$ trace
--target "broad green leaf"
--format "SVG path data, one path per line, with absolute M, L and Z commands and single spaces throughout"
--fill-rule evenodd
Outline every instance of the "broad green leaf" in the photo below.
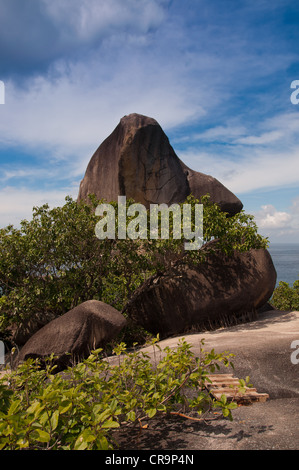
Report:
M 162 395 L 158 392 L 155 392 L 152 396 L 153 399 L 159 399 L 161 396 Z
M 96 423 L 103 422 L 109 418 L 110 416 L 111 418 L 111 412 L 110 408 L 108 408 L 100 414 L 98 415 L 96 415 L 95 421 Z
M 62 414 L 66 413 L 68 411 L 72 408 L 72 401 L 71 401 L 65 400 L 67 401 L 63 401 L 59 407 L 59 413 Z
M 35 438 L 33 439 L 39 442 L 46 443 L 50 441 L 51 437 L 49 433 L 41 429 L 38 428 L 34 430 L 34 433 L 32 433 L 32 437 Z
M 17 446 L 21 449 L 28 448 L 29 446 L 29 441 L 25 439 L 19 439 L 17 442 Z M 0 447 L 1 449 L 1 445 Z
M 83 436 L 79 436 L 76 441 L 74 446 L 74 450 L 85 450 L 88 446 L 88 444 L 85 440 L 84 442 Z
M 226 405 L 227 401 L 227 396 L 224 394 L 222 394 L 221 397 L 221 403 L 225 405 Z
M 56 430 L 56 429 L 58 425 L 59 419 L 59 412 L 57 409 L 52 415 L 50 420 L 51 426 L 52 431 Z
M 119 423 L 110 419 L 103 423 L 101 427 L 104 429 L 109 429 L 116 428 L 120 427 Z
M 155 416 L 157 412 L 157 409 L 156 408 L 152 408 L 148 410 L 146 411 L 148 412 L 146 412 L 149 418 L 151 418 Z
M 192 373 L 189 378 L 192 380 L 201 378 L 200 377 L 200 376 L 198 372 L 194 372 L 196 373 Z
M 103 351 L 103 348 L 99 348 L 97 349 L 92 351 L 92 355 L 96 355 L 95 356 L 99 354 Z
M 44 408 L 41 404 L 40 401 L 36 401 L 32 403 L 32 405 L 27 408 L 26 413 L 29 414 L 34 414 Z
M 8 410 L 8 416 L 10 416 L 14 414 L 18 408 L 21 402 L 21 400 L 14 400 L 11 404 Z
M 98 437 L 96 442 L 96 446 L 98 450 L 109 450 L 110 447 L 108 442 L 105 436 L 101 436 L 99 437 Z
M 81 436 L 83 439 L 83 441 L 88 443 L 93 442 L 96 438 L 96 437 L 91 430 L 92 429 L 86 428 L 88 429 L 85 429 L 81 435 Z
M 239 405 L 235 402 L 230 403 L 227 407 L 229 409 L 236 409 L 238 406 Z
M 114 397 L 113 401 L 112 399 L 109 405 L 109 407 L 111 411 L 115 411 L 117 407 L 118 403 L 118 402 Z
M 128 412 L 126 416 L 128 420 L 132 421 L 133 422 L 135 421 L 136 417 L 136 413 L 133 411 L 129 411 L 131 412 Z
M 0 444 L 0 450 L 3 450 L 5 447 L 9 442 L 9 438 L 1 438 L 2 443 L 1 441 Z

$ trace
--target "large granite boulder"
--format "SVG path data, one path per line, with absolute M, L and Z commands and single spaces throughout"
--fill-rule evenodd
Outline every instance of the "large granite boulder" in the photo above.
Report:
M 30 358 L 38 358 L 42 360 L 48 357 L 53 353 L 56 357 L 55 362 L 60 370 L 70 365 L 75 361 L 83 359 L 90 354 L 90 351 L 104 346 L 119 334 L 126 323 L 126 319 L 122 314 L 112 307 L 100 301 L 90 300 L 79 305 L 62 316 L 57 318 L 46 325 L 42 328 L 29 339 L 22 349 L 17 359 L 19 363 Z
M 212 202 L 218 203 L 222 210 L 232 215 L 239 212 L 243 206 L 240 200 L 230 191 L 217 180 L 211 176 L 191 170 L 178 157 L 169 142 L 168 138 L 156 120 L 152 118 L 138 114 L 131 114 L 123 117 L 110 136 L 106 138 L 93 155 L 87 167 L 85 175 L 80 185 L 78 200 L 87 200 L 88 194 L 94 194 L 99 198 L 108 201 L 117 201 L 118 196 L 125 196 L 133 199 L 149 208 L 149 204 L 157 204 L 164 203 L 168 204 L 185 202 L 187 196 L 192 193 L 198 199 L 209 192 Z
M 231 318 L 237 319 L 251 312 L 255 312 L 269 300 L 275 287 L 276 279 L 276 272 L 269 252 L 264 249 L 253 249 L 247 252 L 236 252 L 230 258 L 220 254 L 208 254 L 205 262 L 196 266 L 178 263 L 173 266 L 163 273 L 151 277 L 139 288 L 124 309 L 133 322 L 137 323 L 153 334 L 158 334 L 162 337 L 184 333 L 193 328 L 210 328 L 212 324 L 218 326 L 224 321 L 229 322 Z

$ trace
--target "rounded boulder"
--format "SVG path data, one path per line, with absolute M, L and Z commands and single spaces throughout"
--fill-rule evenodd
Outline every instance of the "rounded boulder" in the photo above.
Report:
M 93 300 L 89 300 L 77 306 L 60 317 L 57 318 L 43 327 L 28 340 L 22 349 L 18 357 L 18 362 L 24 361 L 30 358 L 39 358 L 42 360 L 54 354 L 58 369 L 62 369 L 88 356 L 92 350 L 105 346 L 109 342 L 118 335 L 126 323 L 125 317 L 117 310 L 101 301 Z

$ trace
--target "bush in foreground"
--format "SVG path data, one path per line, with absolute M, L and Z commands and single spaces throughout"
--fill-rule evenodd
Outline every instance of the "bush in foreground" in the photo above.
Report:
M 231 410 L 238 406 L 233 402 L 229 403 L 224 394 L 219 401 L 212 399 L 205 389 L 208 380 L 207 375 L 220 368 L 220 363 L 227 367 L 232 365 L 231 358 L 234 354 L 209 352 L 204 351 L 202 340 L 200 358 L 195 357 L 191 350 L 191 346 L 183 339 L 179 342 L 177 349 L 173 350 L 168 347 L 163 350 L 156 344 L 157 338 L 152 341 L 154 357 L 154 365 L 149 356 L 141 351 L 127 352 L 124 343 L 119 344 L 114 351 L 119 360 L 117 365 L 111 364 L 101 356 L 101 350 L 94 351 L 89 358 L 69 369 L 62 374 L 56 374 L 51 365 L 51 357 L 46 368 L 41 370 L 37 361 L 29 360 L 0 381 L 0 450 L 19 450 L 23 449 L 40 450 L 107 450 L 117 447 L 113 434 L 118 428 L 139 425 L 142 429 L 145 420 L 167 414 L 179 414 L 188 417 L 189 411 L 196 411 L 199 419 L 217 419 L 207 415 L 216 408 L 220 409 L 224 417 L 232 419 Z M 186 396 L 186 390 L 193 390 L 192 398 Z M 240 388 L 245 387 L 245 381 L 240 380 Z

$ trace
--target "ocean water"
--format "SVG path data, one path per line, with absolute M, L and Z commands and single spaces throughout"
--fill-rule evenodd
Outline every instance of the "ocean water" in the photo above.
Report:
M 271 255 L 275 268 L 277 272 L 277 286 L 280 281 L 288 282 L 291 287 L 294 282 L 299 279 L 299 243 L 291 243 L 287 244 L 281 243 L 270 243 L 268 250 Z

